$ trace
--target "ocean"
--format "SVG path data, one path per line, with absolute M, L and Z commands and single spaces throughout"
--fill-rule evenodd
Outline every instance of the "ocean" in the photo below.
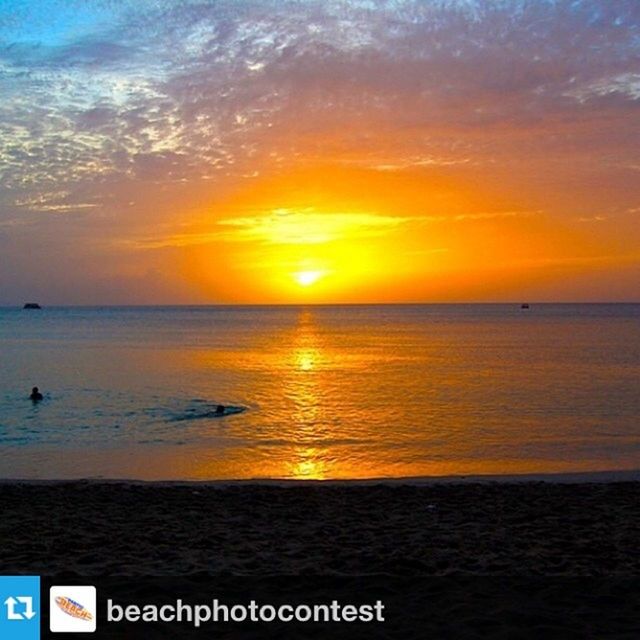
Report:
M 241 479 L 260 478 L 337 479 L 640 469 L 640 304 L 533 304 L 525 310 L 518 304 L 426 305 L 265 306 L 45 308 L 41 310 L 0 309 L 0 478 L 50 479 L 79 478 L 174 479 Z M 39 386 L 45 399 L 35 405 L 28 398 L 32 386 Z M 226 407 L 223 416 L 216 413 L 217 404 Z

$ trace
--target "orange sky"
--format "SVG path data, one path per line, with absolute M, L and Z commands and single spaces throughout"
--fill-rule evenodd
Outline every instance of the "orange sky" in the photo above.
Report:
M 517 178 L 508 183 L 468 172 L 422 168 L 398 171 L 313 163 L 256 177 L 216 199 L 205 196 L 181 215 L 180 223 L 133 238 L 128 235 L 117 242 L 125 254 L 147 253 L 158 258 L 157 269 L 171 263 L 175 281 L 189 282 L 194 299 L 254 302 L 478 301 L 532 299 L 609 299 L 612 279 L 616 279 L 621 300 L 634 286 L 638 261 L 635 239 L 599 220 L 552 214 L 535 193 L 526 193 Z
M 54 22 L 17 7 L 13 22 L 0 25 L 8 98 L 2 104 L 4 131 L 0 145 L 0 248 L 5 266 L 0 271 L 0 304 L 17 304 L 28 298 L 51 304 L 481 301 L 524 300 L 598 301 L 640 300 L 639 76 L 633 63 L 639 53 L 634 28 L 640 18 L 638 3 L 591 1 L 563 6 L 506 2 L 499 8 L 481 4 L 405 2 L 366 8 L 362 3 L 312 2 L 284 10 L 258 0 L 245 3 L 175 6 L 141 2 L 133 14 L 101 2 L 74 13 L 59 5 Z

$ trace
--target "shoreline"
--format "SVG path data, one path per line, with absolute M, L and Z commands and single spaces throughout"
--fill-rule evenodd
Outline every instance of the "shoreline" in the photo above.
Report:
M 635 482 L 640 482 L 640 469 L 635 470 L 607 470 L 587 472 L 562 472 L 511 474 L 488 474 L 429 476 L 383 477 L 348 479 L 299 479 L 277 478 L 220 479 L 202 480 L 176 479 L 150 480 L 130 478 L 117 478 L 83 477 L 58 479 L 54 478 L 39 479 L 21 478 L 0 478 L 0 486 L 7 485 L 62 485 L 77 484 L 151 486 L 163 487 L 180 486 L 212 487 L 265 486 L 279 487 L 332 486 L 361 487 L 385 485 L 418 487 L 422 486 L 476 484 L 517 484 L 538 483 L 561 484 L 605 484 Z

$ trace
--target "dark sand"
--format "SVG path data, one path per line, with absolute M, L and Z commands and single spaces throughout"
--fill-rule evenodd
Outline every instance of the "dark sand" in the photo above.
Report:
M 48 574 L 71 572 L 83 575 L 183 575 L 202 573 L 217 575 L 348 575 L 379 574 L 401 576 L 436 575 L 640 576 L 640 482 L 562 484 L 541 482 L 441 484 L 320 484 L 281 486 L 265 484 L 157 484 L 72 482 L 64 483 L 0 483 L 0 572 Z

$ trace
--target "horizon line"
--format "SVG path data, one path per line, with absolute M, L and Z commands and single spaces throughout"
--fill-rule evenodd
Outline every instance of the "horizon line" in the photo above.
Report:
M 559 301 L 513 300 L 509 301 L 450 301 L 444 302 L 436 301 L 366 302 L 243 302 L 177 303 L 39 303 L 42 311 L 46 308 L 118 308 L 201 307 L 318 307 L 353 306 L 423 306 L 436 305 L 440 306 L 473 305 L 520 305 L 524 304 L 533 305 L 635 305 L 640 304 L 640 300 L 626 300 L 604 301 L 600 300 L 586 301 L 565 300 Z M 0 309 L 16 309 L 23 310 L 25 303 L 0 303 Z

